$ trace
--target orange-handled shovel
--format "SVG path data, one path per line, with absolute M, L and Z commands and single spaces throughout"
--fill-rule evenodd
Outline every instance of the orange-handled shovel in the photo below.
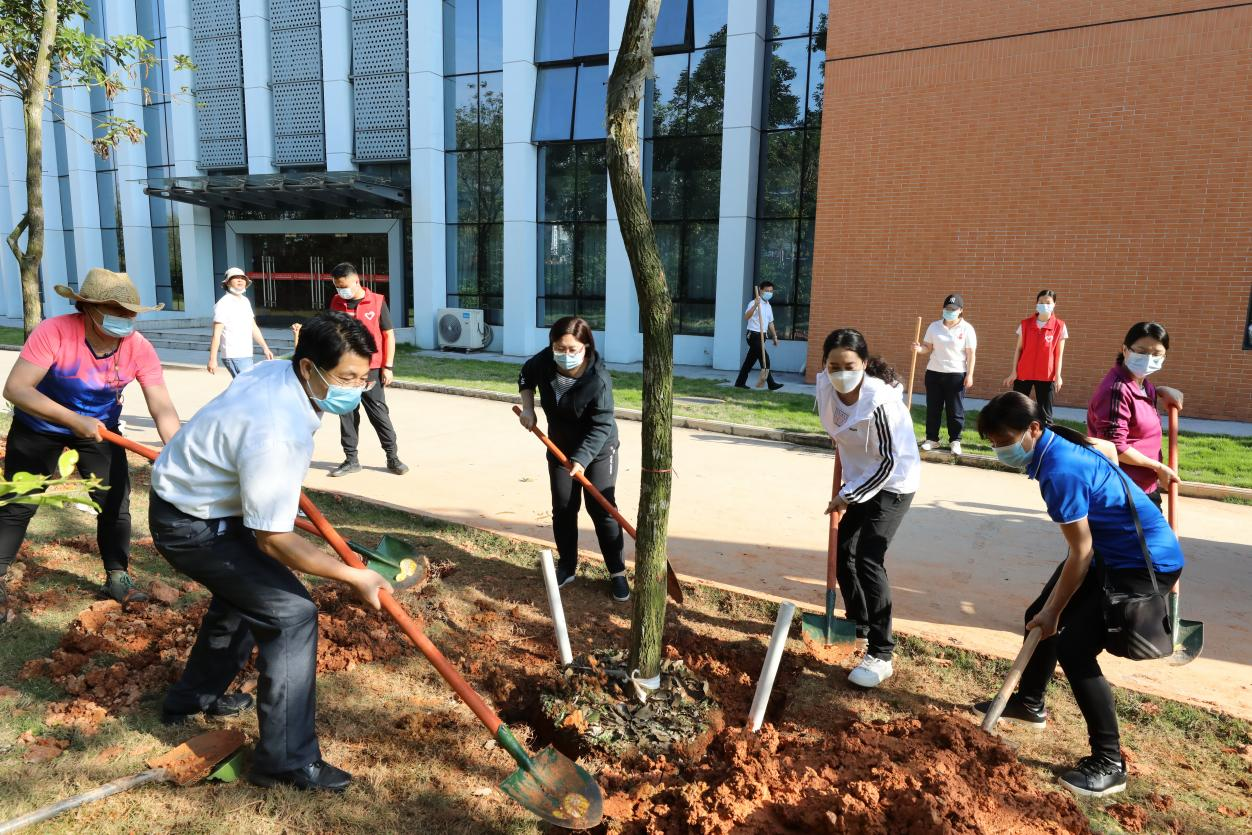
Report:
M 856 641 L 856 625 L 845 618 L 837 618 L 834 613 L 837 582 L 836 571 L 837 563 L 838 527 L 842 513 L 829 513 L 828 529 L 827 574 L 825 609 L 825 616 L 805 612 L 802 618 L 802 632 L 811 640 L 829 646 L 834 643 L 851 643 Z M 836 449 L 832 491 L 832 501 L 837 498 L 842 487 L 842 466 Z
M 494 736 L 498 743 L 521 767 L 501 784 L 501 788 L 508 796 L 545 821 L 568 829 L 586 829 L 597 825 L 602 817 L 602 794 L 594 779 L 582 768 L 550 746 L 533 758 L 503 722 L 425 635 L 390 592 L 383 590 L 378 594 L 382 607 L 472 711 Z M 306 495 L 302 491 L 299 502 L 310 523 L 346 564 L 358 568 L 365 565 Z M 100 433 L 104 439 L 152 460 L 156 458 L 156 451 L 102 428 Z
M 1171 665 L 1180 666 L 1191 662 L 1202 653 L 1204 640 L 1202 621 L 1183 620 L 1179 619 L 1179 583 L 1176 582 L 1168 597 L 1168 604 L 1173 637 L 1174 651 L 1167 660 Z M 1179 408 L 1171 404 L 1168 415 L 1168 466 L 1178 473 L 1178 444 Z M 1171 527 L 1177 535 L 1178 482 L 1170 484 L 1168 495 L 1168 519 Z
M 587 494 L 597 501 L 622 527 L 633 539 L 637 540 L 636 528 L 624 518 L 615 506 L 606 499 L 584 475 L 579 474 L 575 476 Z M 561 465 L 568 469 L 570 463 L 568 457 L 535 425 L 530 430 L 545 446 Z M 667 585 L 669 596 L 678 604 L 683 604 L 683 593 L 677 576 L 667 561 Z M 514 404 L 513 411 L 519 417 L 522 413 L 522 409 Z

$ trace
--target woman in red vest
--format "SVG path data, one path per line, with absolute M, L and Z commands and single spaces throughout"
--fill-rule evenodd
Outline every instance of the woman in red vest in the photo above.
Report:
M 1036 314 L 1019 322 L 1014 362 L 1014 372 L 1004 379 L 1004 386 L 1029 396 L 1031 388 L 1046 420 L 1050 425 L 1053 421 L 1053 395 L 1062 389 L 1062 364 L 1065 342 L 1069 336 L 1065 323 L 1054 315 L 1056 292 L 1042 289 L 1037 295 Z

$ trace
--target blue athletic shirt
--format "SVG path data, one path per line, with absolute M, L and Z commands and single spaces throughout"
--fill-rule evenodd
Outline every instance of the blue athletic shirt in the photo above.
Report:
M 1036 445 L 1027 473 L 1031 479 L 1037 480 L 1050 517 L 1059 524 L 1068 524 L 1086 518 L 1091 530 L 1094 548 L 1108 569 L 1140 569 L 1146 566 L 1126 497 L 1121 471 L 1097 450 L 1076 445 L 1046 428 Z M 1162 513 L 1138 486 L 1129 481 L 1128 487 L 1139 515 L 1155 572 L 1181 571 L 1184 560 L 1179 542 Z

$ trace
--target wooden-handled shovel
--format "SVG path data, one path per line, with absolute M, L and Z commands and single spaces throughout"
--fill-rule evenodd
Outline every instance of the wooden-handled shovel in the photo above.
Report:
M 1030 631 L 1014 661 L 1003 685 L 992 702 L 984 716 L 981 727 L 984 731 L 991 732 L 995 726 L 1004 710 L 1010 697 L 1017 685 L 1031 656 L 1039 644 L 1042 633 L 1042 627 L 1036 627 Z
M 1173 636 L 1174 652 L 1166 659 L 1170 665 L 1180 666 L 1191 662 L 1202 653 L 1204 641 L 1204 624 L 1200 621 L 1179 619 L 1180 584 L 1176 581 L 1168 597 L 1168 605 Z M 1178 473 L 1178 444 L 1179 410 L 1176 405 L 1170 405 L 1168 417 L 1168 466 Z M 1178 482 L 1170 484 L 1168 495 L 1168 522 L 1177 535 Z

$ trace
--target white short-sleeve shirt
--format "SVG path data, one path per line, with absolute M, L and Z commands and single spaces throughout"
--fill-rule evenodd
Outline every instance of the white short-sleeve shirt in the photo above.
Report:
M 222 357 L 229 359 L 251 358 L 253 354 L 253 340 L 252 331 L 255 319 L 252 306 L 246 295 L 236 295 L 228 292 L 215 303 L 213 322 L 223 324 L 223 331 L 221 345 Z
M 193 416 L 163 450 L 152 469 L 152 487 L 156 494 L 188 515 L 201 519 L 241 518 L 245 526 L 253 530 L 281 533 L 293 530 L 301 488 L 314 452 L 314 435 L 321 422 L 289 360 L 262 361 L 254 370 L 235 379 L 228 388 Z
M 929 325 L 923 339 L 923 343 L 929 343 L 933 348 L 927 366 L 927 370 L 943 373 L 966 373 L 968 369 L 966 357 L 966 350 L 975 350 L 977 346 L 976 334 L 972 325 L 962 319 L 959 323 L 951 328 L 945 327 L 943 320 L 936 320 Z
M 770 302 L 761 298 L 760 303 L 759 317 L 755 312 L 751 317 L 747 319 L 747 330 L 750 332 L 757 332 L 768 333 L 769 327 L 774 321 L 774 316 Z M 745 315 L 753 310 L 756 301 L 755 299 L 745 307 Z

